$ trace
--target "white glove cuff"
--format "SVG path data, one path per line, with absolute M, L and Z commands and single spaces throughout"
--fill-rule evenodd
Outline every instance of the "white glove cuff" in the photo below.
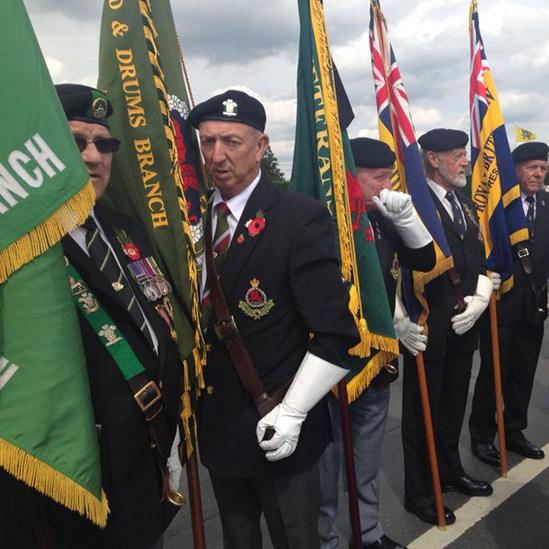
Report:
M 298 370 L 282 402 L 292 408 L 305 413 L 309 412 L 321 399 L 334 386 L 347 374 L 348 370 L 335 365 L 307 351 Z
M 491 280 L 487 276 L 480 274 L 478 278 L 475 294 L 482 297 L 487 301 L 490 299 L 493 289 L 493 285 Z

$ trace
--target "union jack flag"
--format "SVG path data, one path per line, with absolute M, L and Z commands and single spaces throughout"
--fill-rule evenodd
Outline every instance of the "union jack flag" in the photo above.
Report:
M 524 213 L 519 198 L 520 192 L 495 85 L 481 35 L 476 0 L 472 0 L 470 11 L 470 53 L 471 57 L 469 102 L 470 107 L 471 160 L 472 168 L 471 191 L 476 206 L 484 241 L 488 269 L 500 273 L 502 280 L 501 293 L 508 291 L 513 286 L 513 254 L 511 246 L 528 238 Z
M 381 10 L 379 0 L 371 0 L 370 13 L 370 45 L 373 76 L 375 85 L 380 139 L 389 145 L 398 157 L 392 179 L 394 190 L 401 190 L 410 194 L 416 209 L 422 221 L 433 237 L 435 244 L 437 263 L 434 269 L 428 273 L 413 272 L 413 283 L 409 275 L 403 276 L 403 293 L 410 317 L 415 321 L 423 322 L 426 317 L 426 304 L 422 297 L 424 285 L 452 267 L 453 259 L 439 218 L 429 191 L 417 142 L 408 98 L 394 52 L 389 39 L 386 22 Z M 423 307 L 423 311 L 414 298 L 414 293 Z

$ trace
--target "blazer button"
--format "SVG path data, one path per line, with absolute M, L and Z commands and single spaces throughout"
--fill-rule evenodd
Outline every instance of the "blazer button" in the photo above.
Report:
M 208 395 L 212 395 L 214 392 L 214 388 L 210 385 L 208 385 L 206 389 L 206 391 Z
M 205 347 L 206 351 L 207 352 L 211 352 L 213 348 L 213 347 L 211 343 L 207 343 Z

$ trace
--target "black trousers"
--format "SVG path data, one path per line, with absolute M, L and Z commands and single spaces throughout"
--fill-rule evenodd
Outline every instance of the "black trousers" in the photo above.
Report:
M 535 325 L 527 322 L 526 318 L 520 317 L 511 325 L 498 325 L 499 335 L 502 388 L 504 403 L 504 422 L 508 440 L 521 438 L 521 431 L 527 427 L 527 414 L 544 332 L 543 324 Z M 495 400 L 490 325 L 485 322 L 480 326 L 480 342 L 481 364 L 479 374 L 476 382 L 471 414 L 469 420 L 469 427 L 472 442 L 493 442 L 497 429 L 495 414 Z
M 440 476 L 442 481 L 452 482 L 464 474 L 459 454 L 459 439 L 464 417 L 472 364 L 472 351 L 462 352 L 454 343 L 457 338 L 448 337 L 448 351 L 443 361 L 425 359 L 425 367 Z M 427 447 L 415 357 L 405 352 L 404 361 L 402 431 L 405 477 L 405 500 L 417 502 L 430 500 L 433 496 L 432 483 Z
M 223 532 L 223 549 L 262 549 L 262 540 L 260 518 L 263 513 L 274 549 L 319 549 L 320 543 L 318 528 L 320 501 L 320 491 L 317 463 L 310 469 L 296 473 L 286 473 L 268 474 L 262 477 L 254 478 L 224 479 L 210 474 L 212 485 L 219 509 Z

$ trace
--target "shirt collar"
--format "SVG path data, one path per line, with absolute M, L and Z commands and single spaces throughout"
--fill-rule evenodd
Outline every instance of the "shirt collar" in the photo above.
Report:
M 527 200 L 528 195 L 522 191 L 521 192 L 521 198 L 523 203 L 528 201 Z M 534 203 L 538 202 L 537 201 L 537 199 L 536 194 L 531 195 L 534 199 Z
M 239 221 L 249 198 L 258 184 L 262 174 L 260 169 L 257 175 L 252 182 L 248 185 L 238 194 L 227 200 L 223 200 L 220 191 L 216 188 L 212 196 L 212 210 L 219 203 L 224 201 L 228 206 L 232 216 L 236 219 L 237 223 Z
M 432 180 L 428 178 L 427 179 L 427 184 L 428 184 L 430 188 L 441 201 L 446 198 L 447 191 L 443 187 Z

